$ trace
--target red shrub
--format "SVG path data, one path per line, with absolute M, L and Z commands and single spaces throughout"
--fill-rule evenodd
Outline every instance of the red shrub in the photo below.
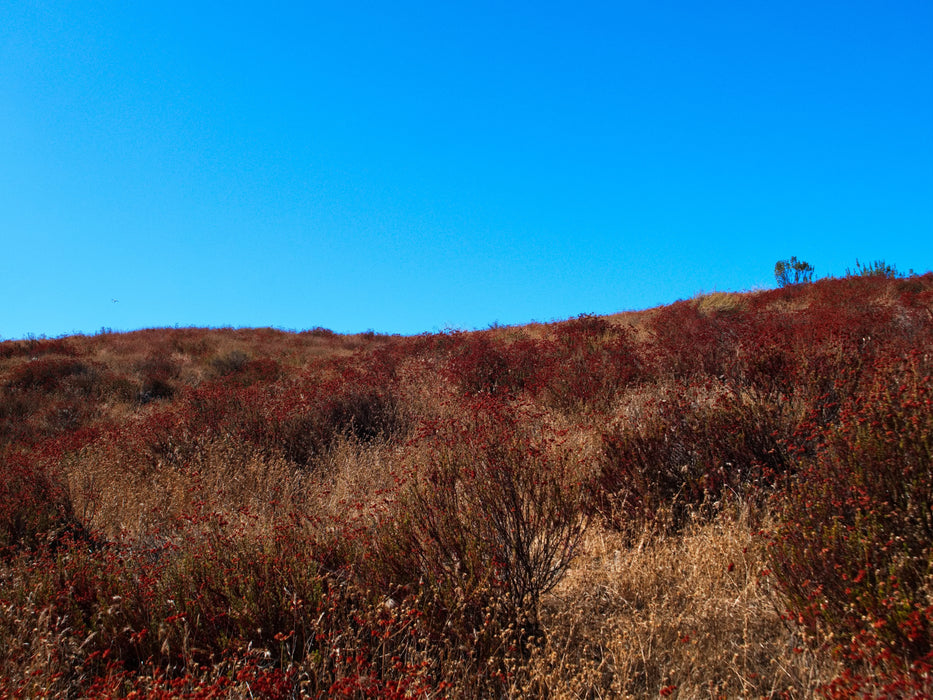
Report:
M 70 380 L 73 382 L 77 379 L 91 375 L 94 371 L 88 364 L 73 358 L 48 357 L 32 360 L 19 365 L 13 371 L 6 385 L 10 388 L 48 392 L 56 391 Z
M 141 379 L 141 385 L 137 398 L 140 403 L 144 404 L 154 400 L 167 399 L 174 395 L 176 388 L 176 383 L 180 373 L 179 364 L 164 351 L 153 351 L 144 360 L 137 362 L 135 368 Z
M 0 358 L 25 357 L 37 358 L 47 355 L 58 355 L 74 357 L 80 354 L 70 340 L 62 339 L 36 339 L 17 341 L 8 341 L 0 342 Z
M 539 350 L 542 356 L 540 376 L 537 386 L 544 387 L 549 402 L 563 410 L 606 411 L 625 388 L 641 378 L 642 362 L 639 351 L 629 330 L 596 317 L 582 316 L 556 325 L 553 331 L 555 340 Z
M 669 526 L 680 528 L 689 512 L 705 506 L 714 509 L 728 494 L 756 498 L 768 491 L 789 468 L 781 439 L 788 431 L 779 408 L 741 398 L 726 385 L 710 381 L 703 385 L 676 385 L 666 392 L 655 391 L 652 396 L 632 406 L 617 425 L 604 433 L 604 454 L 594 503 L 598 511 L 611 523 L 623 530 L 637 528 L 661 515 L 671 519 Z
M 867 665 L 882 674 L 909 674 L 910 666 L 933 654 L 933 610 L 928 599 L 933 548 L 933 359 L 917 351 L 899 360 L 879 359 L 874 368 L 874 378 L 866 392 L 847 401 L 841 411 L 838 425 L 824 428 L 816 459 L 811 460 L 779 503 L 784 524 L 777 532 L 772 549 L 773 569 L 794 619 L 809 628 L 820 626 L 837 634 L 837 649 L 856 669 Z
M 536 361 L 532 344 L 526 343 L 513 347 L 487 333 L 458 333 L 451 336 L 449 354 L 446 365 L 446 375 L 459 389 L 464 396 L 480 394 L 499 395 L 515 395 L 521 392 L 534 374 Z
M 0 553 L 12 552 L 22 548 L 33 548 L 49 539 L 53 534 L 76 524 L 67 492 L 63 485 L 50 476 L 44 463 L 34 456 L 0 451 Z

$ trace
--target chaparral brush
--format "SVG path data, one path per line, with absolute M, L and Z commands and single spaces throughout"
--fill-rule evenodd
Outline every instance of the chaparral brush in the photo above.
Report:
M 789 279 L 779 290 L 702 296 L 644 312 L 414 337 L 220 329 L 164 329 L 0 343 L 0 695 L 8 697 L 456 697 L 923 697 L 933 691 L 933 275 L 862 274 L 813 282 Z

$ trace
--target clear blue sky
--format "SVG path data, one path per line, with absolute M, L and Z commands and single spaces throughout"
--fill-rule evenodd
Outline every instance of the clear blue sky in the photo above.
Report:
M 794 255 L 815 265 L 817 276 L 840 275 L 859 258 L 925 271 L 933 269 L 933 4 L 928 0 L 844 1 L 471 2 L 99 2 L 92 0 L 0 0 L 0 337 L 166 326 L 264 326 L 406 333 L 520 323 L 649 307 L 706 291 L 772 287 L 774 261 Z

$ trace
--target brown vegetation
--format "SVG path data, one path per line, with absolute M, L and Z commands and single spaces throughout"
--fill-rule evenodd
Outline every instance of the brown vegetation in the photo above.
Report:
M 708 295 L 641 313 L 411 338 L 309 331 L 168 329 L 0 343 L 0 695 L 12 697 L 680 697 L 923 697 L 933 692 L 933 274 L 903 278 L 867 274 L 753 293 Z

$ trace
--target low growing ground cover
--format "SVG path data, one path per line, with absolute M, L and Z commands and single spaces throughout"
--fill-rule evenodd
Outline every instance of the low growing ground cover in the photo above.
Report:
M 409 338 L 310 331 L 165 329 L 0 343 L 0 696 L 26 698 L 407 697 L 927 697 L 933 690 L 933 274 L 903 278 L 866 274 L 745 294 L 709 295 L 641 313 Z

